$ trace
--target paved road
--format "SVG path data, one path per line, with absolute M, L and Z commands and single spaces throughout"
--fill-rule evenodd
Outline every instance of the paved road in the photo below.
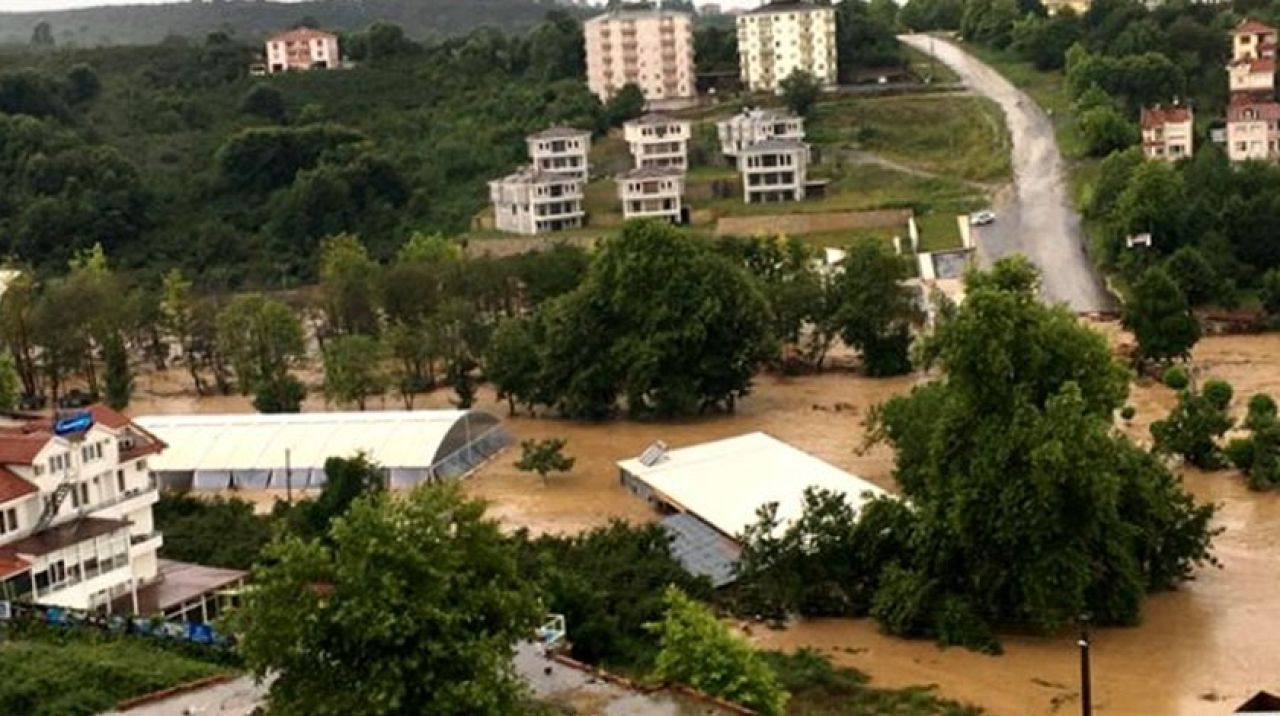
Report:
M 1000 104 L 1013 139 L 1014 190 L 997 198 L 995 208 L 999 218 L 996 223 L 974 231 L 980 259 L 985 263 L 1015 252 L 1028 256 L 1043 272 L 1043 293 L 1046 300 L 1066 303 L 1079 313 L 1112 310 L 1115 304 L 1104 288 L 1084 251 L 1084 240 L 1079 217 L 1068 200 L 1064 179 L 1063 162 L 1050 120 L 1034 102 L 994 70 L 949 41 L 916 34 L 899 36 L 904 43 L 935 56 L 957 73 L 967 86 Z

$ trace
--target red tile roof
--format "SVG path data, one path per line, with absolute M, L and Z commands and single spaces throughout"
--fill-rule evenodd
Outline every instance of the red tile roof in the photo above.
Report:
M 11 414 L 22 423 L 0 428 L 0 465 L 10 464 L 29 465 L 35 457 L 53 437 L 53 421 L 50 417 L 31 414 Z M 168 446 L 159 438 L 133 423 L 127 416 L 102 404 L 94 404 L 87 408 L 95 423 L 116 431 L 127 428 L 131 432 L 143 438 L 143 442 L 124 452 L 121 459 L 126 460 L 160 451 Z
M 315 38 L 336 39 L 336 35 L 316 29 L 302 27 L 304 28 L 296 28 L 271 35 L 266 40 L 270 42 L 281 41 L 287 42 L 289 41 L 308 40 Z
M 23 572 L 30 568 L 30 563 L 15 555 L 7 555 L 0 552 L 0 578 L 4 578 L 16 574 Z
M 42 431 L 34 432 L 26 432 L 19 430 L 0 430 L 0 464 L 12 464 L 29 465 L 52 437 L 50 433 Z
M 1183 105 L 1164 106 L 1160 105 L 1142 109 L 1141 114 L 1141 125 L 1143 129 L 1157 128 L 1166 124 L 1187 122 L 1192 120 L 1192 113 L 1190 107 Z
M 36 492 L 38 488 L 31 482 L 0 466 L 0 505 Z
M 1276 29 L 1259 21 L 1252 19 L 1247 19 L 1240 22 L 1233 31 L 1233 34 L 1252 34 L 1275 33 Z
M 128 529 L 131 523 L 127 520 L 85 517 L 58 525 L 30 535 L 0 549 L 0 559 L 21 555 L 39 556 L 110 533 Z

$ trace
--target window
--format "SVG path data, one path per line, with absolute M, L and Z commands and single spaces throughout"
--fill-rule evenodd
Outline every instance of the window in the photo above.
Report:
M 125 492 L 126 488 L 125 478 L 125 474 L 123 470 L 116 470 L 116 479 L 117 489 L 119 493 Z
M 18 529 L 16 508 L 10 508 L 0 513 L 0 535 L 14 532 Z

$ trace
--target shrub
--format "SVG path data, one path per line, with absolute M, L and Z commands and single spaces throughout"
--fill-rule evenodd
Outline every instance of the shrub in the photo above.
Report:
M 1120 414 L 1121 418 L 1126 421 L 1130 421 L 1136 416 L 1136 409 L 1131 405 L 1127 405 L 1122 408 Z
M 1186 369 L 1181 366 L 1170 366 L 1164 373 L 1162 378 L 1164 385 L 1174 390 L 1183 390 L 1187 388 L 1190 383 L 1189 375 Z
M 1251 470 L 1254 464 L 1256 454 L 1254 441 L 1250 438 L 1239 438 L 1230 440 L 1224 450 L 1225 456 L 1231 465 L 1247 473 Z
M 1202 390 L 1202 393 L 1209 403 L 1220 410 L 1226 410 L 1230 403 L 1233 397 L 1233 390 L 1230 384 L 1224 381 L 1214 379 L 1206 382 Z

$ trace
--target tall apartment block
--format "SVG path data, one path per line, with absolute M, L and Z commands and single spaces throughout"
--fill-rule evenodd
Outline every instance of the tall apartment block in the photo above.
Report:
M 837 61 L 835 9 L 830 6 L 817 6 L 803 0 L 778 0 L 739 16 L 736 21 L 742 81 L 748 90 L 760 92 L 778 92 L 782 82 L 797 70 L 808 72 L 825 88 L 834 88 L 837 83 Z
M 618 10 L 594 17 L 584 22 L 588 87 L 604 102 L 629 82 L 636 84 L 650 103 L 660 104 L 696 97 L 693 28 L 693 19 L 689 14 L 681 12 L 646 10 Z

